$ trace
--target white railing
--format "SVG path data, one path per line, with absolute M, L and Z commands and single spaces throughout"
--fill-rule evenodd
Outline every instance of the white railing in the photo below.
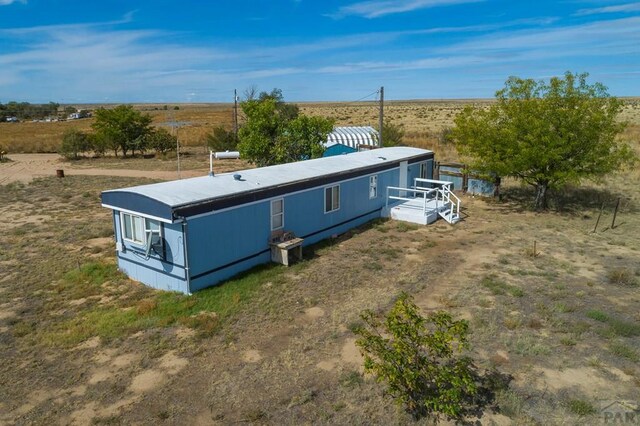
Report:
M 423 211 L 426 215 L 427 207 L 427 201 L 432 198 L 428 196 L 435 193 L 437 194 L 438 190 L 437 188 L 429 189 L 406 188 L 400 187 L 394 187 L 390 186 L 386 188 L 386 206 L 387 210 L 389 206 L 389 200 L 413 201 L 418 197 L 418 193 L 423 199 Z M 415 197 L 411 198 L 400 195 L 408 192 L 413 193 Z M 397 191 L 399 195 L 390 195 L 390 191 Z
M 460 217 L 460 199 L 454 194 L 450 188 L 450 185 L 441 187 L 438 191 L 441 194 L 443 202 L 450 205 L 450 208 L 447 221 L 451 224 L 454 219 L 454 210 L 455 212 L 455 217 L 458 218 Z
M 433 184 L 438 185 L 444 187 L 446 186 L 449 187 L 453 184 L 451 183 L 453 182 L 440 180 L 421 178 L 415 178 L 414 181 L 414 186 L 417 188 L 425 188 L 420 186 L 419 187 L 418 183 L 425 183 L 435 185 Z
M 419 197 L 423 199 L 423 211 L 426 215 L 428 201 L 435 201 L 435 209 L 451 224 L 460 217 L 460 210 L 461 200 L 452 192 L 452 182 L 431 179 L 419 178 L 415 178 L 413 188 L 393 187 L 387 187 L 386 207 L 388 210 L 389 204 L 389 200 L 412 201 Z M 445 207 L 449 210 L 444 215 L 440 210 L 441 207 Z M 435 187 L 428 187 L 423 184 L 435 185 Z M 398 194 L 391 196 L 390 191 Z M 409 192 L 413 197 L 405 196 Z

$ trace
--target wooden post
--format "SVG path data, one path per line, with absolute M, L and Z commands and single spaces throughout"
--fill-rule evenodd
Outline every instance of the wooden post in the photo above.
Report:
M 615 222 L 619 207 L 620 203 L 620 197 L 618 197 L 614 212 L 613 218 L 612 220 L 611 229 L 614 229 L 615 227 Z
M 604 201 L 601 206 L 601 207 L 596 223 L 592 232 L 593 233 L 595 233 L 597 231 L 597 227 L 599 223 L 601 216 L 605 205 Z

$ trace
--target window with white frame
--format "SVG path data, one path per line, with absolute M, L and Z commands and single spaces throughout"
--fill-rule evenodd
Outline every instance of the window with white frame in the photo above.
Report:
M 369 177 L 369 198 L 372 199 L 377 197 L 377 186 L 378 176 L 374 175 Z
M 121 215 L 121 223 L 122 235 L 124 240 L 138 245 L 153 247 L 157 250 L 158 247 L 161 243 L 161 229 L 159 221 L 154 220 L 123 212 Z
M 284 199 L 271 200 L 271 231 L 282 229 L 284 226 Z
M 340 188 L 339 184 L 334 186 L 325 188 L 325 207 L 324 211 L 327 213 L 335 211 L 340 208 Z

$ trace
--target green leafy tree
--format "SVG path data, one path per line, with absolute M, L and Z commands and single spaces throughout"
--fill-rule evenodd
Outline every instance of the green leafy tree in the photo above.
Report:
M 503 88 L 496 93 L 497 102 L 487 109 L 467 107 L 456 117 L 453 133 L 458 151 L 467 161 L 471 168 L 487 175 L 515 177 L 535 187 L 536 195 L 534 204 L 536 209 L 546 209 L 548 205 L 548 189 L 557 189 L 569 183 L 578 183 L 584 179 L 596 179 L 634 161 L 634 155 L 629 146 L 619 140 L 617 136 L 626 125 L 616 119 L 623 103 L 608 94 L 606 87 L 599 83 L 590 84 L 586 81 L 588 74 L 574 74 L 567 72 L 563 78 L 553 78 L 548 82 L 510 77 Z
M 99 157 L 103 156 L 106 152 L 109 147 L 106 139 L 95 133 L 87 133 L 86 136 L 87 138 L 88 148 L 94 152 L 94 156 Z
M 114 154 L 117 156 L 120 149 L 125 157 L 130 150 L 134 154 L 136 150 L 143 152 L 146 148 L 146 144 L 147 136 L 151 131 L 150 125 L 152 120 L 148 114 L 143 114 L 129 105 L 121 105 L 112 109 L 101 108 L 95 111 L 95 121 L 92 126 L 97 134 L 106 140 L 109 146 L 114 150 Z
M 79 159 L 80 154 L 90 149 L 89 139 L 86 134 L 76 129 L 70 129 L 64 132 L 61 147 L 59 153 L 68 159 Z
M 237 147 L 242 157 L 260 166 L 264 166 L 318 157 L 322 155 L 323 149 L 323 143 L 333 127 L 333 121 L 316 117 L 312 118 L 302 115 L 290 108 L 283 108 L 276 96 L 262 96 L 242 102 L 241 106 L 246 118 L 244 125 L 240 128 L 238 136 L 239 142 Z
M 419 314 L 417 307 L 406 293 L 402 293 L 386 317 L 382 318 L 371 311 L 365 311 L 361 316 L 366 325 L 355 330 L 359 338 L 355 341 L 365 358 L 365 371 L 376 376 L 377 380 L 387 384 L 389 394 L 411 414 L 417 419 L 429 415 L 438 418 L 443 415 L 451 419 L 460 419 L 465 415 L 467 402 L 472 401 L 478 390 L 474 368 L 469 358 L 462 355 L 462 351 L 467 348 L 468 323 L 464 320 L 455 321 L 447 312 L 433 312 L 424 317 Z
M 157 128 L 150 131 L 146 138 L 148 147 L 153 149 L 160 154 L 164 154 L 169 151 L 176 149 L 177 143 L 177 137 L 173 135 L 167 130 L 163 128 Z
M 325 149 L 323 143 L 327 140 L 327 136 L 333 129 L 333 121 L 320 117 L 311 117 L 303 115 L 299 116 L 288 122 L 283 133 L 279 138 L 275 150 L 277 163 L 284 163 L 298 161 L 302 159 L 316 158 L 321 157 Z
M 279 115 L 276 108 L 276 101 L 270 99 L 261 101 L 255 100 L 246 101 L 241 103 L 242 109 L 246 117 L 246 121 L 240 129 L 238 134 L 239 140 L 238 147 L 241 157 L 249 161 L 254 163 L 260 167 L 268 165 L 277 164 L 275 148 L 278 142 L 278 138 L 284 131 L 285 122 Z
M 207 145 L 210 150 L 215 151 L 235 151 L 237 147 L 238 142 L 236 136 L 233 131 L 228 131 L 223 127 L 219 126 L 215 128 L 214 127 L 213 131 L 205 136 L 205 140 Z
M 299 113 L 299 108 L 296 104 L 286 103 L 281 89 L 275 88 L 270 92 L 261 92 L 258 96 L 259 101 L 269 100 L 274 100 L 276 108 L 280 117 L 286 121 L 292 120 L 298 117 Z

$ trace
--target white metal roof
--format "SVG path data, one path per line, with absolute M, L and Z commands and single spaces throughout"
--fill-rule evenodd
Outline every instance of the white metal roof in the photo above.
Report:
M 370 126 L 346 126 L 344 127 L 335 127 L 333 131 L 327 136 L 327 140 L 325 144 L 326 148 L 337 144 L 341 144 L 352 148 L 357 149 L 360 144 L 378 146 L 379 144 L 378 139 L 378 131 Z
M 432 152 L 424 149 L 408 147 L 389 147 L 345 155 L 328 157 L 228 173 L 158 183 L 107 191 L 102 194 L 107 194 L 111 192 L 123 192 L 141 195 L 158 201 L 168 206 L 177 207 L 201 202 L 217 198 L 283 185 L 336 173 L 345 172 L 374 165 L 381 165 L 400 161 Z M 233 175 L 240 175 L 240 179 L 235 179 Z

